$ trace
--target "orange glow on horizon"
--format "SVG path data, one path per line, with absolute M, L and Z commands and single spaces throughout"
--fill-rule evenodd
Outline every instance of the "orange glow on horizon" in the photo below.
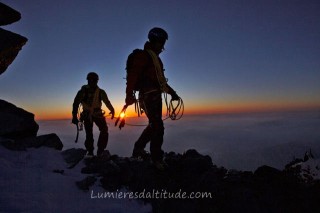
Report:
M 281 103 L 273 104 L 264 104 L 260 103 L 260 104 L 216 104 L 218 105 L 211 104 L 208 106 L 199 106 L 193 105 L 189 106 L 185 104 L 185 108 L 184 115 L 209 114 L 213 114 L 236 113 L 264 112 L 278 111 L 280 112 L 282 111 L 305 110 L 320 110 L 320 105 L 310 104 L 279 104 Z M 72 119 L 71 112 L 66 110 L 48 111 L 37 111 L 39 112 L 29 110 L 34 113 L 36 120 L 45 120 Z M 121 116 L 132 117 L 139 117 L 135 111 L 133 105 L 127 108 L 125 115 L 119 115 L 121 107 L 115 107 L 116 111 L 115 117 Z M 106 118 L 110 120 L 110 116 L 106 112 Z M 166 112 L 164 106 L 163 112 L 164 117 Z M 145 117 L 145 112 L 140 116 Z
M 304 104 L 282 104 L 278 103 L 272 104 L 266 104 L 258 103 L 256 104 L 242 104 L 234 105 L 230 104 L 222 105 L 218 105 L 214 106 L 214 105 L 206 107 L 189 107 L 185 112 L 185 114 L 214 114 L 235 113 L 248 113 L 253 112 L 251 113 L 260 112 L 270 112 L 275 111 L 273 112 L 289 111 L 310 110 L 318 110 L 320 109 L 320 105 Z

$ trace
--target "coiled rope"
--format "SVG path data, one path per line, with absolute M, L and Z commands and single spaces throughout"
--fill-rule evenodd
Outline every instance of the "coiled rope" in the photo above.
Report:
M 175 101 L 171 99 L 169 103 L 167 100 L 167 95 L 168 94 L 164 93 L 164 97 L 167 111 L 166 113 L 166 117 L 163 119 L 162 120 L 164 121 L 170 118 L 172 120 L 180 120 L 182 117 L 184 113 L 184 105 L 183 101 L 179 96 L 179 100 Z M 126 123 L 125 118 L 125 116 L 121 117 L 122 114 L 125 114 L 128 105 L 124 105 L 124 106 L 116 120 L 115 125 L 116 127 L 119 122 L 119 128 L 121 129 L 125 124 L 129 126 L 148 126 L 148 124 L 136 124 Z M 135 110 L 138 115 L 137 117 L 141 117 L 140 116 L 143 112 L 143 110 L 141 109 L 139 100 L 136 100 L 135 106 Z M 174 102 L 178 102 L 177 103 L 175 106 Z

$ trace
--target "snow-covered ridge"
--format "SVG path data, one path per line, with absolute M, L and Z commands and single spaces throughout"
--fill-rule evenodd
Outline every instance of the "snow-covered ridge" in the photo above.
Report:
M 148 205 L 143 205 L 141 201 L 125 199 L 103 199 L 105 200 L 91 199 L 91 192 L 81 190 L 76 186 L 76 182 L 84 179 L 87 175 L 80 173 L 83 166 L 83 162 L 72 169 L 68 169 L 68 165 L 65 161 L 60 151 L 48 147 L 34 148 L 30 148 L 25 151 L 15 151 L 9 150 L 0 145 L 0 189 L 1 187 L 0 200 L 1 212 L 64 212 L 68 213 L 73 212 L 150 212 L 151 207 Z M 104 192 L 98 181 L 91 189 L 97 192 Z

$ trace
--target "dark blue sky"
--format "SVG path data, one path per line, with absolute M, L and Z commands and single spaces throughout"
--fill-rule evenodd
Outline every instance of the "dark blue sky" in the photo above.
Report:
M 169 33 L 169 39 L 166 45 L 166 51 L 161 54 L 170 84 L 184 100 L 187 111 L 207 112 L 249 110 L 263 110 L 293 108 L 320 108 L 320 1 L 270 0 L 217 1 L 213 0 L 186 1 L 124 0 L 104 0 L 96 1 L 82 0 L 54 1 L 32 0 L 3 0 L 2 2 L 14 8 L 22 13 L 22 19 L 18 22 L 2 28 L 24 35 L 29 40 L 14 62 L 0 78 L 0 97 L 33 112 L 39 118 L 70 115 L 72 101 L 76 93 L 85 82 L 86 73 L 93 71 L 100 75 L 99 86 L 106 90 L 111 101 L 119 111 L 124 102 L 125 92 L 125 62 L 128 54 L 135 48 L 142 48 L 149 30 L 155 26 L 164 28 Z

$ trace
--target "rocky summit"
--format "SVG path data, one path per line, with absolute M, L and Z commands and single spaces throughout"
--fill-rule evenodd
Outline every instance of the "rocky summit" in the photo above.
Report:
M 282 171 L 266 165 L 261 166 L 255 172 L 230 170 L 226 168 L 215 165 L 210 156 L 201 154 L 196 150 L 191 149 L 183 153 L 165 152 L 165 170 L 158 170 L 149 159 L 151 158 L 138 159 L 113 155 L 107 150 L 100 157 L 86 158 L 86 150 L 78 148 L 61 151 L 62 156 L 67 165 L 66 170 L 60 167 L 52 172 L 64 175 L 68 170 L 76 168 L 81 169 L 81 173 L 85 175 L 84 179 L 77 180 L 71 187 L 76 187 L 80 190 L 89 193 L 94 197 L 103 196 L 94 193 L 92 189 L 96 182 L 107 192 L 117 193 L 124 191 L 130 196 L 151 204 L 154 212 L 173 212 L 177 213 L 206 212 L 283 212 L 317 212 L 320 208 L 320 192 L 319 167 L 310 150 L 302 159 L 296 159 L 287 165 Z M 5 101 L 0 101 L 0 111 L 1 125 L 0 144 L 10 150 L 28 151 L 28 148 L 50 147 L 58 150 L 62 150 L 63 144 L 56 134 L 52 134 L 37 136 L 38 125 L 34 120 L 34 115 Z
M 171 152 L 165 154 L 166 170 L 160 171 L 154 167 L 151 161 L 122 157 L 116 155 L 112 155 L 107 151 L 100 157 L 88 158 L 84 160 L 85 164 L 81 171 L 89 176 L 82 180 L 79 180 L 76 184 L 80 190 L 88 191 L 96 181 L 100 181 L 102 187 L 109 192 L 119 192 L 122 188 L 132 192 L 132 196 L 140 196 L 141 199 L 152 204 L 153 212 L 251 212 L 316 212 L 320 207 L 318 200 L 320 199 L 320 184 L 318 180 L 306 182 L 301 179 L 301 177 L 287 168 L 282 171 L 265 165 L 260 167 L 255 172 L 230 170 L 213 164 L 210 157 L 199 154 L 196 150 L 189 150 L 182 154 Z M 79 150 L 74 150 L 76 156 L 79 154 Z M 72 151 L 69 151 L 68 155 L 72 155 Z M 191 195 L 197 195 L 197 198 Z

